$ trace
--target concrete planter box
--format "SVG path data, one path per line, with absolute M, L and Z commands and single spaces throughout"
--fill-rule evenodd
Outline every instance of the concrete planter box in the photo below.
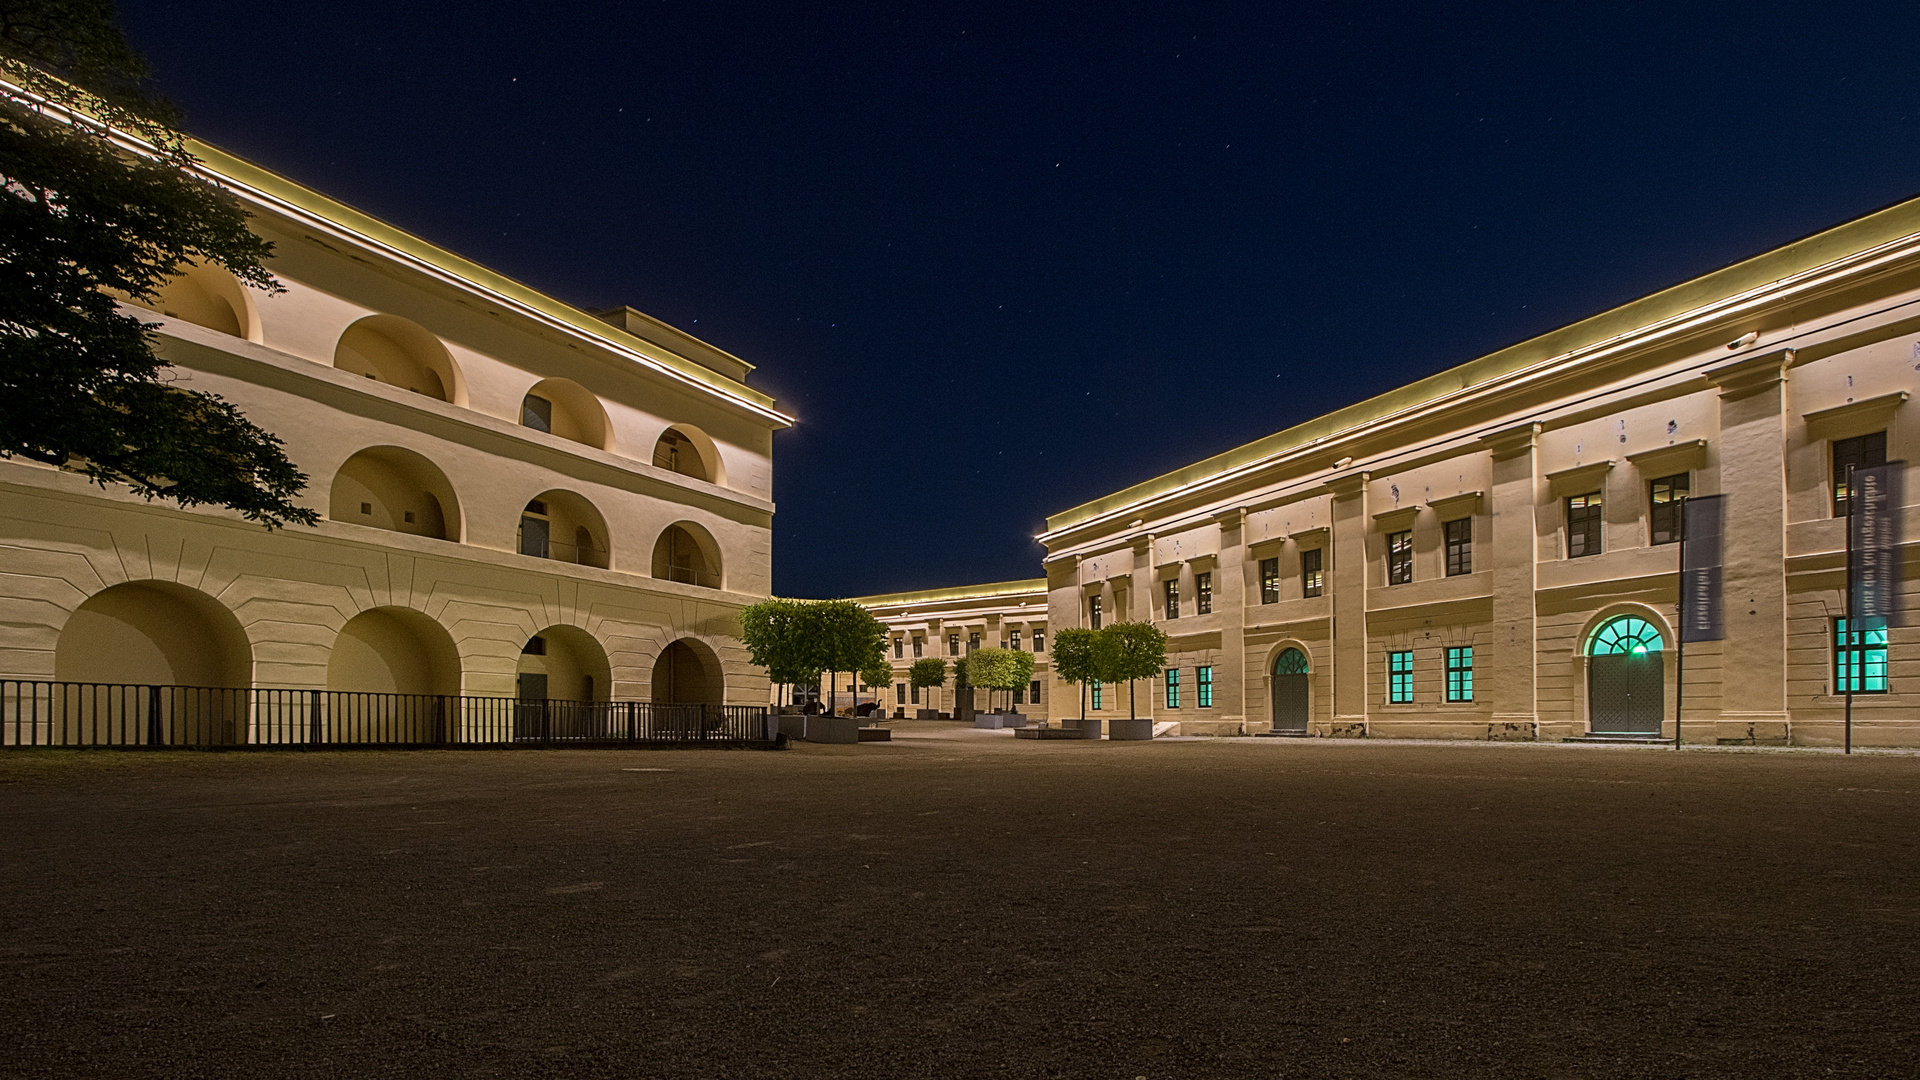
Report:
M 874 727 L 862 727 L 856 730 L 858 742 L 891 741 L 891 729 L 876 726 Z
M 807 717 L 797 713 L 781 713 L 772 718 L 777 724 L 778 733 L 784 734 L 790 739 L 803 739 L 805 731 Z
M 1154 723 L 1151 719 L 1115 719 L 1107 722 L 1110 740 L 1145 741 L 1152 739 Z
M 1005 727 L 1012 728 L 1018 728 L 1025 727 L 1029 722 L 1029 718 L 1022 714 L 1016 712 L 1001 714 Z
M 922 721 L 934 721 L 942 719 L 944 715 L 935 709 L 931 709 L 924 708 L 916 710 L 915 719 Z
M 850 717 L 810 716 L 803 719 L 807 720 L 804 737 L 807 742 L 841 744 L 856 744 L 859 740 L 859 734 L 862 724 L 862 718 Z
M 990 730 L 1001 730 L 1004 726 L 1004 718 L 1001 714 L 977 713 L 973 721 L 973 727 L 977 729 Z

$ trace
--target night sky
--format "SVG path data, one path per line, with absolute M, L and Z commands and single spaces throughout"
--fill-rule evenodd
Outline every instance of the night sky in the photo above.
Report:
M 195 134 L 586 309 L 629 303 L 760 365 L 752 380 L 802 422 L 776 438 L 775 591 L 786 596 L 838 596 L 1038 576 L 1041 548 L 1030 539 L 1049 514 L 1920 192 L 1920 5 L 1821 3 L 1503 5 L 719 4 L 145 3 L 123 0 L 124 21 Z

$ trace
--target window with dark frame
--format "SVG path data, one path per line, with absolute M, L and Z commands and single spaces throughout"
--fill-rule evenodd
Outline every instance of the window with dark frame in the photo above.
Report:
M 1413 652 L 1409 650 L 1388 652 L 1388 673 L 1389 677 L 1388 700 L 1390 704 L 1407 704 L 1413 702 Z
M 1041 681 L 1035 680 L 1030 683 L 1029 692 L 1029 704 L 1037 705 L 1041 703 Z
M 1045 633 L 1044 629 L 1035 629 L 1032 633 L 1032 651 L 1036 653 L 1045 651 Z
M 1833 440 L 1831 446 L 1833 474 L 1833 517 L 1846 517 L 1849 497 L 1850 474 L 1853 469 L 1864 469 L 1886 464 L 1887 440 L 1885 430 L 1851 438 Z
M 1858 620 L 1859 630 L 1848 634 L 1848 620 L 1836 617 L 1833 621 L 1832 642 L 1835 695 L 1844 694 L 1850 689 L 1855 693 L 1885 693 L 1889 691 L 1888 672 L 1888 632 L 1884 624 L 1866 620 Z
M 1010 642 L 1010 648 L 1016 651 L 1021 650 L 1022 631 L 1015 629 L 1010 632 L 1009 638 Z
M 904 645 L 904 639 L 897 636 L 893 638 L 893 654 L 895 659 L 899 659 L 903 657 Z
M 1603 515 L 1602 496 L 1599 491 L 1566 498 L 1567 558 L 1596 555 L 1602 552 L 1602 531 Z
M 1164 674 L 1165 695 L 1166 707 L 1170 709 L 1180 708 L 1181 701 L 1180 668 L 1167 668 Z
M 1317 597 L 1323 595 L 1323 552 L 1321 548 L 1302 550 L 1300 557 L 1302 570 L 1302 597 Z
M 1447 647 L 1446 652 L 1446 701 L 1451 702 L 1471 702 L 1473 698 L 1473 647 Z
M 1264 605 L 1279 603 L 1279 557 L 1273 557 L 1261 560 L 1259 564 L 1260 582 L 1260 603 Z
M 1690 473 L 1681 473 L 1649 481 L 1649 521 L 1650 543 L 1655 546 L 1673 543 L 1680 541 L 1682 517 L 1681 502 L 1689 495 Z
M 1387 541 L 1387 581 L 1389 585 L 1409 583 L 1413 580 L 1413 550 L 1411 529 L 1388 534 Z
M 923 657 L 924 638 L 916 636 L 912 640 L 912 654 L 915 659 Z
M 1090 708 L 1097 711 L 1103 709 L 1103 689 L 1101 681 L 1096 679 L 1089 682 L 1090 700 Z
M 1197 707 L 1202 708 L 1210 708 L 1213 704 L 1213 666 L 1201 666 L 1196 669 L 1197 699 Z
M 960 649 L 960 639 L 958 633 L 948 634 L 948 652 L 950 656 L 958 656 Z
M 1101 629 L 1102 611 L 1102 597 L 1095 595 L 1089 597 L 1089 618 L 1090 628 L 1096 630 Z
M 1210 614 L 1212 609 L 1212 596 L 1213 592 L 1211 572 L 1204 572 L 1196 575 L 1196 614 L 1201 615 Z
M 1447 521 L 1443 524 L 1446 559 L 1446 577 L 1472 574 L 1472 517 Z
M 916 685 L 910 687 L 909 691 L 910 697 L 910 703 L 917 705 L 920 704 L 920 687 Z
M 981 643 L 981 634 L 977 632 L 968 633 L 967 652 L 970 654 L 978 649 Z
M 1163 580 L 1163 595 L 1165 607 L 1165 617 L 1169 620 L 1176 620 L 1179 616 L 1179 584 L 1177 578 Z
M 907 695 L 907 684 L 903 683 L 895 683 L 896 695 L 896 704 L 905 704 Z

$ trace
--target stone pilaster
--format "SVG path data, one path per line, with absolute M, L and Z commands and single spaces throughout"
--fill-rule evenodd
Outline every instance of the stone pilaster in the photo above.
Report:
M 1332 623 L 1331 627 L 1333 708 L 1332 735 L 1355 737 L 1366 735 L 1369 714 L 1367 596 L 1371 568 L 1368 556 L 1371 522 L 1367 507 L 1368 473 L 1360 472 L 1341 477 L 1328 484 L 1332 494 L 1332 520 L 1328 545 L 1329 566 L 1325 567 L 1331 593 Z
M 1245 508 L 1234 508 L 1217 517 L 1220 530 L 1219 552 L 1213 574 L 1213 611 L 1220 627 L 1220 659 L 1214 670 L 1214 707 L 1220 719 L 1244 723 L 1247 714 L 1245 688 L 1248 684 L 1244 643 L 1246 559 L 1244 536 Z
M 1793 350 L 1777 350 L 1711 369 L 1706 376 L 1720 391 L 1719 491 L 1725 495 L 1724 602 L 1725 640 L 1720 643 L 1725 657 L 1738 659 L 1738 676 L 1725 679 L 1721 715 L 1714 728 L 1717 740 L 1745 742 L 1786 742 L 1790 735 L 1787 701 L 1786 477 L 1785 440 L 1787 376 Z
M 1476 695 L 1484 695 L 1492 707 L 1491 738 L 1539 738 L 1536 595 L 1539 550 L 1537 518 L 1541 480 L 1538 468 L 1537 441 L 1541 425 L 1529 422 L 1485 437 L 1481 444 L 1491 453 L 1490 529 L 1488 561 L 1492 595 L 1493 642 L 1485 657 L 1475 654 Z M 1557 736 L 1579 735 L 1570 722 Z

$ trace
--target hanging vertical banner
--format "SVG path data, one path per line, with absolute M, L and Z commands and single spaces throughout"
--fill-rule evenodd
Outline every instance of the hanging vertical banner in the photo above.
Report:
M 1853 552 L 1849 611 L 1862 627 L 1903 625 L 1902 519 L 1904 503 L 1904 462 L 1896 461 L 1877 466 L 1853 469 L 1850 496 L 1854 503 L 1849 519 Z
M 1724 639 L 1722 592 L 1723 557 L 1724 495 L 1689 497 L 1682 504 L 1683 552 L 1680 579 L 1680 637 L 1683 642 L 1713 641 Z

